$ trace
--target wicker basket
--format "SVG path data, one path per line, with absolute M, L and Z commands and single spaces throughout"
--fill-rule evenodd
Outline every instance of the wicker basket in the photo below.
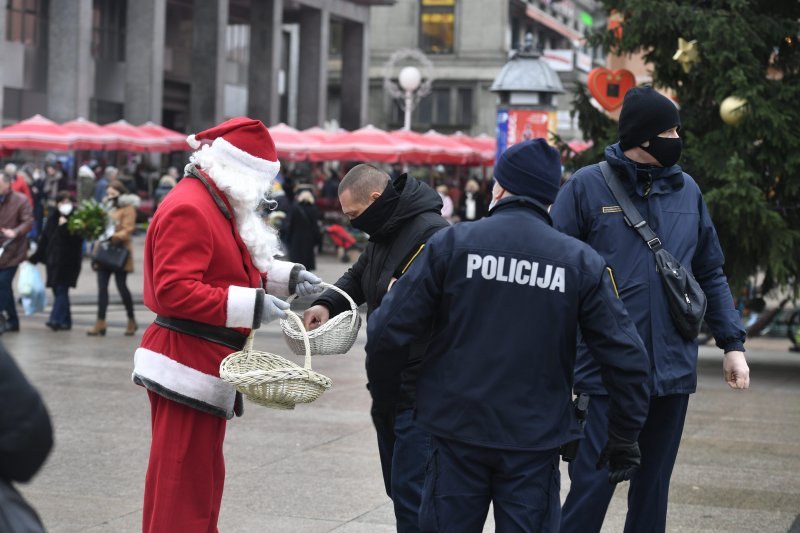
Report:
M 310 347 L 307 337 L 304 341 L 305 365 L 302 367 L 280 356 L 267 352 L 253 350 L 254 331 L 252 331 L 243 350 L 229 355 L 220 364 L 220 378 L 231 384 L 251 401 L 263 406 L 279 409 L 294 409 L 296 403 L 309 403 L 314 401 L 331 386 L 331 379 L 312 370 L 311 365 Z M 302 320 L 294 312 L 286 311 L 290 318 L 298 323 L 302 331 Z
M 284 337 L 290 349 L 297 355 L 304 354 L 304 340 L 307 336 L 310 346 L 312 355 L 330 355 L 347 353 L 355 342 L 361 325 L 361 318 L 355 303 L 345 291 L 333 285 L 322 283 L 323 287 L 329 288 L 343 295 L 350 304 L 351 309 L 335 316 L 317 328 L 306 332 L 302 322 L 298 323 L 285 319 L 279 322 L 284 333 Z M 297 296 L 292 294 L 287 301 L 291 302 Z

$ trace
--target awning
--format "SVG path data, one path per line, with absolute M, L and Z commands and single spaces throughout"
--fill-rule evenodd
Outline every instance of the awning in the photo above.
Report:
M 541 9 L 529 4 L 526 7 L 526 15 L 530 18 L 536 21 L 550 29 L 573 41 L 580 41 L 585 37 L 580 33 L 560 22 L 552 16 L 541 10 Z

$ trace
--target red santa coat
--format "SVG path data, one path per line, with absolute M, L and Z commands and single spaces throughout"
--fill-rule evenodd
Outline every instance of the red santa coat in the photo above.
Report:
M 260 323 L 260 310 L 257 303 L 263 300 L 263 283 L 270 294 L 285 297 L 301 266 L 282 261 L 275 261 L 267 276 L 259 273 L 238 233 L 229 202 L 209 178 L 203 174 L 204 181 L 188 175 L 160 205 L 151 223 L 146 238 L 144 256 L 144 304 L 158 315 L 229 328 L 248 334 L 255 321 Z M 234 350 L 223 345 L 162 327 L 154 323 L 145 332 L 134 358 L 133 381 L 165 397 L 227 419 L 232 418 L 235 398 L 234 388 L 219 378 L 219 364 Z

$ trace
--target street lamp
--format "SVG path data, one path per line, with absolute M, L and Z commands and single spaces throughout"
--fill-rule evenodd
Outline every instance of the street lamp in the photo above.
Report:
M 410 130 L 411 126 L 411 116 L 414 105 L 414 92 L 419 88 L 422 81 L 422 76 L 419 69 L 413 66 L 406 66 L 399 72 L 398 82 L 404 93 L 404 130 Z

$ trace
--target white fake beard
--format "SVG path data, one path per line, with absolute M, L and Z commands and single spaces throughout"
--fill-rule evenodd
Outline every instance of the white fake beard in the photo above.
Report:
M 260 272 L 266 272 L 270 269 L 274 257 L 283 255 L 276 230 L 269 226 L 257 212 L 260 203 L 271 189 L 274 176 L 270 177 L 260 173 L 242 171 L 240 167 L 235 169 L 228 166 L 210 150 L 208 146 L 204 146 L 190 157 L 190 164 L 196 164 L 209 175 L 219 189 L 228 199 L 231 205 L 239 234 L 247 248 L 254 264 Z

